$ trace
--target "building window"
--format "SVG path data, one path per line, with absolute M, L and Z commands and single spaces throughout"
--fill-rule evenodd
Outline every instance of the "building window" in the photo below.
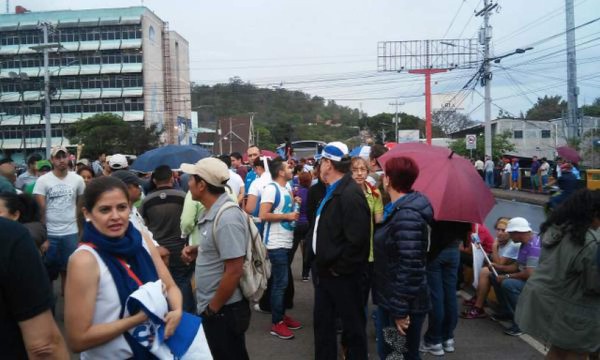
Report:
M 541 130 L 541 138 L 551 138 L 551 130 Z
M 149 29 L 148 33 L 148 37 L 151 42 L 153 42 L 155 41 L 155 37 L 156 35 L 155 30 L 153 26 L 150 26 Z
M 513 138 L 516 139 L 522 139 L 523 137 L 523 131 L 521 130 L 514 130 L 513 133 Z

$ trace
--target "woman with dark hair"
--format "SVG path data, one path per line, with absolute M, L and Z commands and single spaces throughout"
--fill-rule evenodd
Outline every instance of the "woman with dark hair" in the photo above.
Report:
M 389 354 L 402 352 L 405 359 L 419 359 L 419 348 L 422 324 L 429 309 L 429 292 L 427 283 L 426 262 L 428 243 L 429 225 L 433 220 L 433 210 L 427 198 L 420 193 L 411 189 L 419 173 L 418 165 L 409 157 L 396 157 L 388 160 L 385 164 L 382 182 L 391 199 L 384 211 L 384 220 L 374 237 L 374 262 L 375 284 L 373 294 L 378 307 L 377 347 L 380 358 L 385 359 Z M 398 341 L 399 335 L 406 336 L 406 349 L 400 349 L 394 346 Z
M 595 259 L 600 243 L 600 190 L 583 189 L 576 192 L 555 209 L 548 219 L 541 225 L 542 241 L 542 248 L 538 266 L 527 282 L 520 295 L 515 315 L 515 321 L 523 331 L 536 337 L 551 345 L 546 359 L 587 359 L 588 354 L 600 350 L 600 275 Z
M 125 303 L 128 297 L 144 283 L 162 280 L 170 310 L 165 316 L 165 339 L 170 337 L 178 325 L 182 315 L 182 296 L 163 262 L 155 246 L 129 222 L 129 196 L 125 183 L 114 177 L 101 177 L 94 180 L 85 188 L 83 210 L 86 220 L 83 232 L 82 243 L 69 259 L 65 293 L 65 325 L 67 337 L 72 350 L 81 353 L 81 359 L 102 358 L 150 358 L 149 348 L 141 345 L 135 334 L 149 330 L 144 324 L 148 317 L 142 311 L 125 316 Z
M 21 194 L 17 195 L 12 193 L 2 192 L 0 195 L 0 217 L 4 217 L 21 223 L 27 228 L 31 236 L 35 242 L 38 249 L 43 253 L 47 250 L 49 244 L 47 240 L 47 234 L 45 225 L 41 221 L 41 216 L 38 203 L 30 196 L 26 194 Z
M 94 177 L 94 172 L 91 167 L 87 166 L 82 166 L 78 168 L 77 173 L 79 175 L 82 177 L 86 186 L 89 184 Z

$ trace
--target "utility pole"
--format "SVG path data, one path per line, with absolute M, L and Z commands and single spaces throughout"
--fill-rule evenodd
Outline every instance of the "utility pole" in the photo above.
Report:
M 48 35 L 49 29 L 52 25 L 48 22 L 42 22 L 39 26 L 43 33 L 43 44 L 30 47 L 31 49 L 43 52 L 44 70 L 44 81 L 45 123 L 46 153 L 46 158 L 49 159 L 51 151 L 51 128 L 50 89 L 49 54 L 48 53 L 50 49 L 59 49 L 62 47 L 57 43 L 48 43 Z
M 390 105 L 395 106 L 395 114 L 394 118 L 395 130 L 395 141 L 397 144 L 399 139 L 398 132 L 398 125 L 399 121 L 398 112 L 398 106 L 406 104 L 403 102 L 398 102 L 398 100 L 397 100 L 393 103 L 388 104 Z
M 484 97 L 484 128 L 485 150 L 485 155 L 492 156 L 492 142 L 491 119 L 491 84 L 492 74 L 490 70 L 490 43 L 492 35 L 489 23 L 490 11 L 497 6 L 491 4 L 491 0 L 484 0 L 484 7 L 479 14 L 483 13 L 484 19 L 484 24 L 482 29 L 480 29 L 480 43 L 482 43 L 484 52 L 482 82 L 483 80 L 485 86 Z
M 579 136 L 579 130 L 578 123 L 579 119 L 578 112 L 578 98 L 579 90 L 577 86 L 577 73 L 576 54 L 574 14 L 574 0 L 565 0 L 567 53 L 567 96 L 568 100 L 567 121 L 567 138 L 572 139 Z

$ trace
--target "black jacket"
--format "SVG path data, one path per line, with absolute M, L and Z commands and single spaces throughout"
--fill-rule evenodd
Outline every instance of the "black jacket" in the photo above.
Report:
M 385 309 L 395 318 L 403 318 L 411 314 L 426 314 L 430 308 L 429 293 L 426 277 L 427 252 L 429 231 L 428 226 L 433 222 L 433 210 L 427 198 L 419 192 L 411 192 L 400 198 L 394 206 L 393 210 L 376 232 L 374 238 L 375 280 L 374 299 L 377 304 Z
M 353 274 L 363 271 L 368 259 L 371 225 L 370 210 L 363 191 L 352 178 L 350 174 L 346 174 L 341 178 L 330 199 L 325 203 L 319 219 L 317 231 L 316 256 L 315 260 L 318 272 L 323 275 L 333 272 L 339 274 Z M 308 233 L 313 234 L 314 223 Z M 309 244 L 312 248 L 312 237 L 310 237 Z

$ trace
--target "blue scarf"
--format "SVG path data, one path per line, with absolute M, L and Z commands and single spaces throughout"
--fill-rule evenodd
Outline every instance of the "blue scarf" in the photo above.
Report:
M 119 260 L 120 259 L 124 260 L 130 267 L 131 271 L 135 274 L 142 283 L 158 280 L 158 275 L 151 257 L 147 250 L 143 246 L 143 240 L 140 232 L 130 223 L 124 236 L 119 239 L 107 237 L 99 232 L 90 222 L 86 222 L 84 227 L 83 236 L 83 243 L 91 243 L 108 268 L 114 280 L 121 304 L 120 319 L 124 314 L 126 299 L 139 287 L 136 281 L 128 274 L 127 270 Z M 134 354 L 134 359 L 144 359 L 153 358 L 153 355 L 147 349 L 143 347 L 127 331 L 123 334 Z

